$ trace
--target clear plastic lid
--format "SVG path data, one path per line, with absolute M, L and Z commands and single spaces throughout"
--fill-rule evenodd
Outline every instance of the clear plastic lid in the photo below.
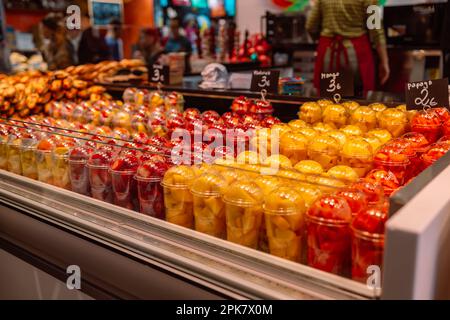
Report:
M 295 130 L 295 131 L 300 133 L 304 135 L 309 141 L 313 140 L 315 137 L 319 135 L 319 131 L 318 133 L 315 129 L 309 127 L 306 127 Z
M 348 136 L 360 136 L 364 133 L 363 132 L 360 127 L 353 125 L 348 125 L 344 127 L 339 129 L 339 130 L 343 132 Z
M 320 105 L 318 103 L 314 102 L 306 102 L 300 107 L 299 118 L 307 123 L 312 124 L 318 122 L 322 120 L 322 109 Z
M 429 164 L 433 163 L 439 159 L 449 151 L 450 147 L 450 145 L 449 145 L 445 143 L 435 143 L 430 146 L 426 153 L 424 153 L 421 157 L 422 161 L 424 161 Z
M 326 123 L 327 122 L 329 121 L 334 123 L 338 123 L 345 124 L 347 120 L 347 116 L 348 114 L 346 108 L 341 105 L 337 104 L 329 104 L 331 105 L 327 105 L 322 114 L 322 121 Z
M 367 209 L 368 203 L 367 196 L 361 191 L 354 188 L 345 188 L 341 190 L 340 190 L 335 194 L 340 197 L 341 197 L 346 200 L 351 210 L 353 215 L 355 215 Z
M 113 148 L 109 146 L 102 146 L 91 154 L 88 161 L 88 166 L 95 167 L 97 167 L 108 168 L 113 160 L 115 154 Z
M 265 196 L 267 195 L 282 184 L 281 180 L 275 176 L 261 175 L 254 180 L 255 182 L 260 188 Z
M 384 211 L 379 208 L 370 208 L 363 211 L 358 214 L 354 219 L 352 223 L 352 229 L 358 233 L 362 233 L 362 235 L 368 236 L 375 235 L 384 236 L 385 232 L 385 224 L 388 219 L 388 215 Z
M 343 146 L 346 142 L 348 138 L 347 134 L 339 130 L 333 130 L 326 133 L 326 134 L 334 138 L 339 141 L 340 147 L 344 147 Z
M 372 182 L 362 179 L 359 180 L 359 181 L 351 185 L 350 188 L 353 188 L 362 192 L 366 195 L 368 203 L 372 205 L 381 204 L 383 203 L 385 198 L 384 195 L 384 191 L 382 186 L 378 183 Z
M 288 124 L 293 130 L 296 130 L 302 128 L 309 127 L 309 126 L 305 121 L 298 119 L 293 119 L 295 120 L 291 120 Z
M 341 152 L 341 155 L 348 158 L 368 159 L 372 158 L 373 154 L 372 148 L 371 146 L 368 142 L 361 138 L 356 138 L 358 139 L 349 139 L 344 145 Z
M 288 157 L 285 157 L 287 156 L 276 154 L 278 155 L 272 155 L 264 160 L 263 165 L 265 166 L 281 168 L 292 168 L 292 164 Z
M 129 173 L 136 172 L 139 166 L 139 158 L 135 153 L 129 152 L 121 152 L 114 160 L 111 164 L 109 169 L 113 172 L 118 172 Z
M 251 181 L 247 180 L 238 180 L 225 189 L 223 198 L 225 202 L 238 206 L 250 207 L 253 206 L 261 206 L 264 200 L 264 196 L 262 191 L 257 184 Z
M 148 160 L 142 163 L 137 170 L 135 177 L 138 180 L 153 182 L 161 181 L 165 173 L 166 173 L 170 166 L 167 162 L 159 158 L 153 158 L 155 159 Z
M 361 105 L 357 102 L 353 101 L 345 101 L 347 102 L 343 102 L 342 105 L 345 109 L 346 108 L 348 113 L 351 113 L 359 107 Z
M 294 168 L 298 171 L 305 174 L 316 174 L 316 175 L 324 173 L 324 170 L 320 163 L 317 162 L 312 160 L 303 160 L 296 164 Z
M 348 166 L 340 165 L 330 168 L 327 173 L 327 175 L 336 179 L 343 180 L 350 182 L 354 182 L 360 179 L 356 171 L 352 168 Z
M 330 100 L 326 99 L 321 99 L 317 101 L 317 104 L 323 109 L 324 109 L 329 105 L 330 105 L 334 103 Z
M 336 126 L 330 122 L 331 123 L 326 123 L 320 122 L 313 125 L 313 129 L 317 131 L 320 135 L 321 134 L 327 133 L 336 129 Z
M 411 120 L 411 126 L 414 130 L 415 127 L 424 128 L 436 128 L 441 126 L 442 122 L 442 121 L 438 114 L 432 109 L 430 110 L 422 110 L 417 113 Z
M 260 158 L 258 153 L 251 151 L 244 151 L 239 154 L 236 159 L 236 162 L 242 164 L 259 164 L 260 162 Z
M 381 148 L 383 145 L 383 143 L 379 139 L 374 136 L 366 136 L 362 138 L 371 145 L 372 149 L 373 152 L 376 153 L 380 147 Z
M 450 120 L 450 113 L 449 109 L 448 109 L 444 107 L 439 107 L 441 108 L 433 108 L 432 110 L 438 115 L 441 120 L 442 123 L 444 123 Z
M 410 162 L 408 155 L 404 154 L 402 149 L 397 146 L 385 145 L 378 150 L 374 156 L 374 161 L 382 164 L 391 165 L 396 165 L 405 166 L 409 164 Z
M 295 190 L 296 190 L 301 193 L 302 196 L 305 201 L 306 206 L 309 208 L 318 198 L 322 196 L 322 191 L 315 185 L 307 183 L 301 182 L 295 182 Z
M 165 173 L 162 184 L 166 187 L 171 188 L 187 188 L 190 184 L 195 178 L 195 172 L 193 168 L 187 166 L 182 165 L 176 166 L 171 168 Z
M 284 134 L 281 137 L 280 142 L 280 146 L 282 149 L 293 150 L 302 150 L 302 149 L 306 150 L 308 143 L 308 139 L 302 134 L 298 132 L 292 131 L 294 132 L 288 132 Z
M 266 198 L 265 201 L 264 208 L 267 213 L 276 214 L 301 214 L 305 213 L 306 209 L 305 202 L 301 194 L 297 191 L 288 186 L 282 186 L 272 191 Z
M 403 111 L 395 108 L 388 108 L 380 113 L 379 118 L 379 120 L 380 124 L 384 123 L 389 125 L 396 124 L 407 124 L 408 120 L 406 112 Z
M 424 135 L 420 133 L 414 132 L 410 132 L 405 134 L 401 137 L 401 138 L 411 143 L 411 144 L 417 151 L 421 152 L 425 151 L 425 150 L 430 144 Z
M 324 195 L 318 199 L 312 204 L 307 213 L 307 217 L 315 221 L 332 224 L 343 224 L 345 225 L 350 223 L 352 218 L 352 213 L 350 208 L 346 200 L 341 197 L 334 195 Z
M 373 129 L 375 130 L 370 130 L 367 134 L 368 137 L 375 137 L 377 138 L 384 144 L 388 142 L 393 138 L 391 133 L 387 130 L 383 129 Z
M 258 99 L 260 100 L 256 100 L 254 104 L 251 105 L 249 111 L 250 113 L 259 114 L 272 114 L 274 110 L 272 104 L 269 102 L 270 101 Z
M 288 124 L 282 123 L 278 123 L 280 124 L 276 124 L 271 127 L 271 133 L 275 131 L 276 132 L 277 132 L 279 137 L 280 137 L 287 132 L 293 131 L 292 130 L 292 129 Z
M 90 156 L 94 151 L 94 149 L 88 146 L 77 146 L 72 148 L 71 148 L 69 152 L 69 161 L 80 162 L 84 162 L 88 161 Z
M 381 103 L 372 103 L 374 104 L 370 104 L 369 107 L 373 110 L 378 113 L 378 112 L 382 112 L 387 109 L 387 106 Z
M 354 111 L 351 116 L 351 124 L 355 124 L 356 125 L 360 123 L 368 123 L 373 125 L 374 127 L 377 123 L 376 111 L 371 108 L 366 106 L 361 106 L 354 110 Z
M 221 195 L 224 191 L 227 185 L 226 179 L 218 173 L 205 173 L 195 179 L 192 183 L 190 187 L 191 192 L 196 195 L 206 197 L 217 197 Z
M 388 171 L 381 169 L 374 169 L 366 175 L 365 180 L 366 180 L 374 184 L 380 184 L 384 189 L 388 191 L 389 194 L 400 187 L 400 184 L 395 174 L 390 171 Z
M 340 149 L 338 140 L 328 135 L 324 134 L 318 136 L 311 141 L 308 146 L 309 151 L 310 151 L 327 154 L 332 155 L 338 155 Z

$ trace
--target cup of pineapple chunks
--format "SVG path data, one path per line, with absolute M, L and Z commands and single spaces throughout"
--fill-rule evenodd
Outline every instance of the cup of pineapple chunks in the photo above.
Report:
M 29 178 L 36 180 L 38 179 L 38 174 L 36 156 L 36 152 L 37 139 L 23 139 L 20 148 L 20 159 L 22 170 L 22 175 Z
M 10 172 L 20 175 L 22 174 L 22 170 L 20 158 L 20 147 L 22 140 L 19 136 L 12 135 L 8 138 L 7 149 L 7 170 Z
M 263 210 L 262 206 L 264 197 L 261 189 L 254 182 L 247 180 L 238 180 L 225 189 L 223 199 L 225 204 L 227 232 L 227 240 L 250 248 L 257 249 L 258 245 L 262 221 L 263 215 Z
M 189 189 L 189 185 L 195 179 L 195 172 L 193 168 L 183 165 L 173 167 L 165 173 L 162 183 L 164 190 L 164 201 L 166 212 L 166 221 L 181 226 L 192 229 L 194 228 L 193 200 L 193 196 Z
M 270 252 L 273 255 L 293 261 L 300 262 L 302 255 L 302 242 L 304 234 L 304 215 L 306 211 L 306 207 L 305 202 L 301 194 L 290 186 L 286 185 L 276 189 L 270 193 L 265 202 L 264 206 L 266 226 Z
M 222 192 L 227 185 L 226 179 L 217 172 L 207 172 L 196 178 L 192 183 L 191 188 L 191 192 L 193 196 L 193 210 L 195 221 L 195 230 L 218 238 L 225 239 L 226 237 L 226 224 L 225 205 L 221 197 Z

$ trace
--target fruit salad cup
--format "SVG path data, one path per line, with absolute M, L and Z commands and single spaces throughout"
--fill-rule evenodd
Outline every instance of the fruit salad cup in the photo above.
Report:
M 300 133 L 296 132 L 287 132 L 281 136 L 280 143 L 280 153 L 285 156 L 288 157 L 292 164 L 294 165 L 303 160 L 307 159 L 307 152 L 308 140 L 305 136 Z
M 450 119 L 448 120 L 444 123 L 443 124 L 443 135 L 448 136 L 446 135 L 450 136 Z
M 54 147 L 55 143 L 55 136 L 48 136 L 50 137 L 43 138 L 38 142 L 36 150 L 36 160 L 38 175 L 38 180 L 45 183 L 53 184 L 53 170 L 52 172 L 53 164 L 52 151 Z
M 353 101 L 345 101 L 347 102 L 343 102 L 342 105 L 345 109 L 346 108 L 348 114 L 351 114 L 361 105 L 357 102 Z
M 22 174 L 22 171 L 20 155 L 20 149 L 22 141 L 22 134 L 20 133 L 17 135 L 11 135 L 8 137 L 7 148 L 7 170 L 10 172 L 20 175 Z
M 349 273 L 351 254 L 351 241 L 350 224 L 352 217 L 352 212 L 346 200 L 340 197 L 332 195 L 321 196 L 311 207 L 306 214 L 307 252 L 307 262 L 309 266 L 325 271 L 345 276 Z
M 270 252 L 273 255 L 293 261 L 300 262 L 302 255 L 302 242 L 305 230 L 304 217 L 306 210 L 305 201 L 300 193 L 294 190 L 289 186 L 282 186 L 271 192 L 266 199 L 264 206 L 266 226 Z
M 373 165 L 373 155 L 372 148 L 370 144 L 361 138 L 357 138 L 348 140 L 341 150 L 341 155 L 340 164 L 353 168 L 359 177 L 363 177 L 372 169 Z
M 226 209 L 227 240 L 245 246 L 256 249 L 258 246 L 261 229 L 263 214 L 263 195 L 262 191 L 255 183 L 248 180 L 238 180 L 225 189 L 223 199 L 225 203 Z
M 436 142 L 439 138 L 441 134 L 442 121 L 438 114 L 432 110 L 426 110 L 418 112 L 412 119 L 411 122 L 411 131 L 423 134 L 428 142 L 432 143 Z
M 400 189 L 400 185 L 397 178 L 396 177 L 392 172 L 381 169 L 373 169 L 365 178 L 365 180 L 371 182 L 369 183 L 379 184 L 383 187 L 385 196 L 390 197 L 399 187 Z
M 323 168 L 320 163 L 317 162 L 312 160 L 305 160 L 301 161 L 295 165 L 294 169 L 302 173 L 307 174 L 319 175 L 325 172 Z
M 71 190 L 70 170 L 69 163 L 69 155 L 70 149 L 74 146 L 73 142 L 69 141 L 62 141 L 57 143 L 52 151 L 52 167 L 53 185 L 64 189 Z
M 367 132 L 376 128 L 377 124 L 377 118 L 376 113 L 372 108 L 365 106 L 361 106 L 352 113 L 350 121 L 350 124 L 358 126 L 363 132 Z
M 68 161 L 69 167 L 69 172 L 71 184 L 72 191 L 84 195 L 89 196 L 90 194 L 89 170 L 87 166 L 87 163 L 91 154 L 94 152 L 94 149 L 88 146 L 79 146 L 71 149 L 69 153 Z
M 423 171 L 432 165 L 444 155 L 449 151 L 450 147 L 450 145 L 449 145 L 445 143 L 439 143 L 431 145 L 427 152 L 422 155 L 420 159 L 422 164 L 421 165 Z
M 309 126 L 305 121 L 298 119 L 293 119 L 295 120 L 291 120 L 288 124 L 292 129 L 293 130 L 297 130 L 302 128 L 309 127 Z
M 139 167 L 135 176 L 137 182 L 139 203 L 140 205 L 140 212 L 146 215 L 160 219 L 165 220 L 164 198 L 163 193 L 163 188 L 161 185 L 162 178 L 169 168 L 169 164 L 161 158 L 155 157 L 154 158 L 143 163 Z
M 0 127 L 0 169 L 7 170 L 7 161 L 8 147 L 7 143 L 8 139 L 8 132 L 6 128 L 4 127 Z
M 343 165 L 338 165 L 328 170 L 327 175 L 333 178 L 344 181 L 349 183 L 357 181 L 360 178 L 357 172 L 351 167 Z
M 319 132 L 314 129 L 309 127 L 307 127 L 303 128 L 297 129 L 294 131 L 302 134 L 307 138 L 309 142 L 315 138 L 315 137 L 319 135 Z
M 137 193 L 137 185 L 134 177 L 139 166 L 139 159 L 137 155 L 131 152 L 122 152 L 115 158 L 110 167 L 110 172 L 113 192 L 114 194 L 114 203 L 117 205 L 130 210 L 137 210 L 138 206 Z
M 344 127 L 339 130 L 341 131 L 347 135 L 348 137 L 357 136 L 361 136 L 365 133 L 361 130 L 361 128 L 355 125 L 348 125 Z
M 38 140 L 34 138 L 29 138 L 27 139 L 23 139 L 20 148 L 20 160 L 22 168 L 22 175 L 31 179 L 38 180 L 38 174 L 36 156 L 36 148 Z
M 111 180 L 111 176 L 109 172 L 109 168 L 114 156 L 115 156 L 114 148 L 109 146 L 102 146 L 93 152 L 90 156 L 88 161 L 87 166 L 89 173 L 89 180 L 91 188 L 91 193 L 93 198 L 110 203 L 114 202 L 113 201 L 113 197 Z
M 361 178 L 358 182 L 352 184 L 348 188 L 356 190 L 364 193 L 367 199 L 367 205 L 370 207 L 382 207 L 384 204 L 386 198 L 385 197 L 383 188 L 381 184 L 374 181 L 369 181 Z
M 352 234 L 352 262 L 351 273 L 352 279 L 364 283 L 366 283 L 369 276 L 368 269 L 371 266 L 378 266 L 382 271 L 383 263 L 384 242 L 385 230 L 385 224 L 387 220 L 387 214 L 379 209 L 371 208 L 358 214 L 353 221 L 351 226 Z
M 299 118 L 309 124 L 314 124 L 318 122 L 322 121 L 322 109 L 320 105 L 318 103 L 314 102 L 306 102 L 301 106 L 299 114 Z
M 317 137 L 310 142 L 308 146 L 308 155 L 309 159 L 318 162 L 322 166 L 324 170 L 327 170 L 334 166 L 338 164 L 340 148 L 339 147 L 339 142 L 334 138 L 325 134 L 324 134 Z
M 345 188 L 336 192 L 335 195 L 342 198 L 346 200 L 350 208 L 352 213 L 352 217 L 354 217 L 361 212 L 367 209 L 368 205 L 368 203 L 367 196 L 361 191 L 355 188 L 354 188 L 348 187 L 350 188 Z
M 194 229 L 193 201 L 193 197 L 188 187 L 195 177 L 195 172 L 191 167 L 183 166 L 176 166 L 168 170 L 165 174 L 162 183 L 164 190 L 164 201 L 166 212 L 166 221 L 184 227 Z
M 392 136 L 390 132 L 384 129 L 373 129 L 375 130 L 371 130 L 367 133 L 367 137 L 374 137 L 380 140 L 382 144 L 385 144 L 392 140 Z
M 248 113 L 249 110 L 252 103 L 248 98 L 244 96 L 240 96 L 233 101 L 231 107 L 232 112 L 238 115 L 242 116 Z
M 408 125 L 408 118 L 406 112 L 398 109 L 393 108 L 389 108 L 381 112 L 378 118 L 379 126 L 381 129 L 385 129 L 389 131 L 394 138 L 400 137 L 402 135 L 407 131 Z
M 323 112 L 322 116 L 322 120 L 324 124 L 328 124 L 334 128 L 340 128 L 345 126 L 347 122 L 347 118 L 348 114 L 346 108 L 341 105 L 335 104 L 331 104 L 326 107 Z
M 248 114 L 258 121 L 262 121 L 265 118 L 272 115 L 274 111 L 272 104 L 269 101 L 262 99 L 259 100 L 256 100 L 255 103 L 251 104 L 249 110 Z
M 333 131 L 326 132 L 326 134 L 338 140 L 340 148 L 342 148 L 349 138 L 345 133 L 339 130 L 331 130 Z
M 193 196 L 193 208 L 195 224 L 195 230 L 209 235 L 223 239 L 226 239 L 226 222 L 225 205 L 221 196 L 224 189 L 227 186 L 225 178 L 218 173 L 205 173 L 198 177 L 193 181 L 190 189 Z
M 411 164 L 409 159 L 407 155 L 403 153 L 403 150 L 394 145 L 385 145 L 375 154 L 374 159 L 374 169 L 382 169 L 386 171 L 391 171 L 396 177 L 401 186 L 407 181 L 407 171 Z

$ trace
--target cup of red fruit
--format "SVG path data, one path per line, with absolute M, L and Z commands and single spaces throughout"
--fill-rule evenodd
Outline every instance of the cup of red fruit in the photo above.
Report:
M 71 183 L 71 187 L 74 192 L 84 195 L 89 196 L 90 194 L 89 170 L 87 166 L 87 163 L 91 154 L 94 152 L 94 149 L 88 146 L 78 146 L 71 149 L 69 153 L 69 172 Z
M 342 198 L 346 200 L 351 210 L 352 214 L 353 217 L 360 213 L 361 212 L 367 209 L 368 203 L 367 196 L 361 191 L 355 188 L 344 188 L 335 193 L 335 195 Z
M 365 178 L 365 180 L 373 184 L 380 184 L 383 188 L 385 196 L 388 197 L 392 195 L 399 187 L 400 189 L 400 184 L 396 176 L 392 172 L 381 169 L 373 169 Z
M 407 154 L 404 153 L 404 150 L 397 145 L 388 145 L 390 144 L 384 146 L 378 150 L 374 157 L 374 169 L 382 169 L 386 171 L 391 171 L 396 177 L 402 186 L 406 181 L 407 175 L 407 171 L 411 163 L 409 159 Z
M 432 110 L 426 110 L 418 112 L 411 120 L 411 130 L 414 132 L 422 133 L 426 138 L 429 143 L 434 143 L 439 139 L 441 132 L 442 122 L 440 117 L 435 111 L 431 109 Z
M 163 189 L 161 182 L 165 173 L 169 168 L 169 164 L 160 158 L 156 157 L 145 162 L 140 165 L 135 176 L 135 180 L 137 181 L 139 203 L 140 205 L 140 212 L 146 215 L 160 219 L 165 220 L 164 198 Z
M 450 136 L 450 119 L 448 120 L 444 123 L 443 124 L 443 132 L 444 136 Z
M 255 103 L 250 106 L 249 113 L 253 118 L 259 121 L 261 121 L 267 117 L 272 115 L 274 111 L 272 104 L 268 101 L 263 99 L 259 100 L 256 100 Z
M 244 115 L 248 113 L 250 108 L 252 105 L 252 101 L 246 97 L 245 96 L 241 96 L 237 98 L 232 102 L 231 109 L 234 114 L 240 115 Z
M 413 178 L 420 173 L 420 155 L 428 148 L 424 147 L 426 139 L 419 143 L 416 141 L 412 141 L 412 139 L 404 138 L 396 138 L 398 139 L 391 140 L 388 144 L 389 147 L 395 148 L 400 152 L 408 157 L 409 163 L 406 174 L 405 182 Z
M 352 267 L 351 269 L 352 279 L 361 282 L 366 283 L 367 279 L 370 274 L 369 269 L 370 266 L 378 266 L 381 270 L 383 266 L 384 236 L 385 238 L 385 224 L 387 220 L 387 214 L 382 210 L 375 208 L 371 208 L 358 214 L 354 219 L 351 225 L 352 235 Z
M 113 203 L 113 197 L 111 180 L 111 176 L 109 172 L 109 168 L 115 154 L 113 147 L 107 146 L 105 145 L 96 150 L 91 154 L 87 163 L 87 167 L 89 172 L 89 180 L 91 188 L 92 197 L 98 200 L 104 201 L 109 203 Z
M 422 170 L 426 169 L 432 165 L 443 156 L 450 150 L 450 144 L 444 143 L 437 143 L 432 145 L 431 145 L 427 152 L 422 155 L 421 158 L 422 166 Z
M 350 266 L 351 250 L 350 223 L 352 219 L 352 212 L 346 200 L 340 197 L 333 195 L 327 195 L 321 197 L 313 203 L 306 215 L 307 237 L 307 262 L 309 266 L 325 271 L 341 275 L 345 275 L 349 273 Z
M 352 188 L 358 190 L 362 192 L 366 195 L 367 199 L 367 205 L 370 207 L 379 207 L 383 205 L 385 198 L 384 191 L 382 185 L 376 182 L 372 181 L 368 181 L 364 179 L 361 179 L 349 186 Z
M 111 177 L 112 185 L 114 196 L 114 203 L 119 206 L 132 210 L 136 210 L 138 208 L 137 197 L 137 186 L 134 177 L 139 166 L 139 158 L 133 153 L 128 152 L 124 153 L 121 153 L 112 163 L 109 170 Z

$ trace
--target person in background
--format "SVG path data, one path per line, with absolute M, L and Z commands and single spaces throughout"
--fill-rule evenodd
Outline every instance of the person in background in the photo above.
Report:
M 48 67 L 49 70 L 54 70 L 63 69 L 70 66 L 74 63 L 71 56 L 69 48 L 69 44 L 66 38 L 66 29 L 63 25 L 63 18 L 50 12 L 42 21 L 41 28 L 43 41 L 40 50 Z
M 315 68 L 314 83 L 315 87 L 319 89 L 321 72 L 334 72 L 347 68 L 353 72 L 355 85 L 355 93 L 365 93 L 375 90 L 375 64 L 371 48 L 375 48 L 378 56 L 378 74 L 379 82 L 382 86 L 389 78 L 390 72 L 384 28 L 368 30 L 367 25 L 368 14 L 366 13 L 369 6 L 378 4 L 378 0 L 316 0 L 307 19 L 306 28 L 313 38 L 319 38 Z
M 169 36 L 165 45 L 165 51 L 168 53 L 177 53 L 182 52 L 186 53 L 186 67 L 185 72 L 188 73 L 190 72 L 190 56 L 192 52 L 192 48 L 191 43 L 185 36 L 181 35 L 180 30 L 180 22 L 179 18 L 171 18 L 169 26 L 170 31 Z
M 113 19 L 110 23 L 108 27 L 108 31 L 105 38 L 106 43 L 108 46 L 110 54 L 113 60 L 119 61 L 123 59 L 123 42 L 121 38 L 122 34 L 122 26 L 121 22 L 117 19 Z
M 145 28 L 140 31 L 139 38 L 138 42 L 136 46 L 133 54 L 133 58 L 138 59 L 145 61 L 147 66 L 155 64 L 164 52 L 164 51 L 160 43 L 160 38 L 158 30 L 150 28 Z
M 98 34 L 98 30 L 94 30 L 90 24 L 90 19 L 88 14 L 84 14 L 81 19 L 83 32 L 81 38 L 79 45 L 78 56 L 78 63 L 83 64 L 98 63 L 105 60 L 110 60 L 111 58 L 109 51 L 108 46 L 103 38 Z
M 69 44 L 69 50 L 74 65 L 78 65 L 79 64 L 79 60 L 78 53 L 79 51 L 82 34 L 83 33 L 81 29 L 74 29 L 72 30 L 67 30 L 66 35 L 67 40 Z

